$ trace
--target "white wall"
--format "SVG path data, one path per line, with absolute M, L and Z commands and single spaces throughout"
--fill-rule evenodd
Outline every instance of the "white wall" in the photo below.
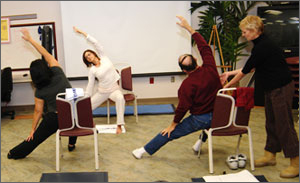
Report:
M 188 32 L 176 25 L 176 15 L 181 15 L 190 21 L 190 1 L 99 1 L 86 2 L 84 1 L 61 1 L 61 13 L 63 29 L 63 36 L 64 44 L 66 73 L 67 77 L 78 77 L 87 76 L 88 74 L 85 64 L 82 63 L 81 59 L 83 51 L 87 49 L 95 49 L 92 44 L 87 44 L 86 40 L 80 35 L 75 33 L 72 28 L 74 25 L 88 33 L 98 40 L 103 47 L 104 54 L 108 56 L 113 63 L 125 62 L 132 66 L 132 74 L 139 74 L 160 73 L 173 72 L 179 72 L 181 71 L 176 62 L 178 55 L 191 52 L 191 37 Z
M 1 1 L 1 16 L 28 14 L 37 13 L 37 19 L 25 20 L 11 21 L 11 24 L 20 24 L 33 23 L 54 21 L 56 28 L 57 53 L 59 62 L 65 69 L 64 60 L 64 55 L 62 33 L 62 29 L 60 7 L 60 3 L 57 1 Z M 175 76 L 175 82 L 171 82 L 171 76 L 163 76 L 159 77 L 154 77 L 154 84 L 149 84 L 149 77 L 145 77 L 133 78 L 133 84 L 134 90 L 137 94 L 139 98 L 152 98 L 177 97 L 177 91 L 184 76 Z M 19 83 L 13 85 L 12 99 L 9 104 L 10 106 L 25 105 L 30 105 L 34 104 L 34 92 L 32 87 L 30 83 Z M 72 87 L 80 87 L 85 88 L 88 81 L 71 81 Z
M 1 16 L 28 14 L 37 13 L 37 19 L 26 20 L 12 21 L 11 24 L 18 24 L 33 23 L 53 21 L 55 22 L 56 30 L 57 52 L 59 62 L 65 69 L 64 58 L 64 54 L 62 34 L 62 28 L 60 7 L 60 3 L 57 1 L 1 1 Z M 154 98 L 177 97 L 177 91 L 181 83 L 185 76 L 175 76 L 175 82 L 171 82 L 171 76 L 161 76 L 159 77 L 154 77 L 154 84 L 149 84 L 149 77 L 133 78 L 133 84 L 134 90 L 137 94 L 139 98 Z M 20 83 L 14 85 L 12 96 L 12 100 L 9 105 L 13 106 L 20 105 L 29 105 L 34 104 L 34 93 L 32 87 L 30 83 Z M 88 81 L 71 81 L 72 87 L 80 87 L 85 88 Z M 196 12 L 192 16 L 192 26 L 197 27 L 198 22 Z M 256 6 L 253 10 L 254 14 L 256 14 Z M 243 65 L 242 61 L 238 64 Z M 199 58 L 199 63 L 201 63 L 201 59 Z
M 26 14 L 30 14 L 37 13 L 37 19 L 19 20 L 11 21 L 11 25 L 16 24 L 36 23 L 43 22 L 55 22 L 56 30 L 57 51 L 58 59 L 59 63 L 64 67 L 64 55 L 62 38 L 61 21 L 59 2 L 53 1 L 1 1 L 1 16 L 18 15 Z M 34 104 L 34 92 L 32 87 L 30 83 L 19 83 L 13 85 L 13 89 L 11 101 L 9 105 L 13 106 L 20 105 L 29 105 Z

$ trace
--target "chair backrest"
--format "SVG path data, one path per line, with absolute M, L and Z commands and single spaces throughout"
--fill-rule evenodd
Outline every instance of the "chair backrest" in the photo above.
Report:
M 73 115 L 72 110 L 72 104 L 68 101 L 64 99 L 57 97 L 56 100 L 56 107 L 58 114 L 59 131 L 60 130 L 66 130 L 74 128 L 75 124 Z
M 232 123 L 233 116 L 234 110 L 234 105 L 235 105 L 233 97 L 230 96 L 225 94 L 217 94 L 214 105 L 213 115 L 211 123 L 211 128 L 227 127 L 231 125 Z
M 11 98 L 11 93 L 13 89 L 12 72 L 12 71 L 11 67 L 5 67 L 1 72 L 1 100 L 6 102 L 10 102 Z
M 78 98 L 75 103 L 76 108 L 75 112 L 76 111 L 75 117 L 76 121 L 76 125 L 80 128 L 93 128 L 94 126 L 92 111 L 91 102 L 90 97 L 86 96 L 80 98 Z
M 251 109 L 249 110 L 247 110 L 243 107 L 236 107 L 236 113 L 235 117 L 234 124 L 240 126 L 248 126 L 249 122 L 249 120 Z
M 132 76 L 131 67 L 129 66 L 130 67 L 123 68 L 121 71 L 121 87 L 126 90 L 132 91 L 133 90 L 132 83 Z

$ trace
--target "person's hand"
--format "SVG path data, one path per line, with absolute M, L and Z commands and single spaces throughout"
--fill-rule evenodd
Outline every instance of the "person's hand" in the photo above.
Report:
M 33 130 L 29 133 L 31 134 L 27 137 L 26 141 L 30 142 L 28 141 L 33 140 L 33 136 L 35 131 Z
M 176 16 L 180 21 L 181 22 L 176 22 L 177 25 L 181 26 L 181 27 L 186 29 L 186 30 L 190 32 L 191 35 L 196 31 L 192 28 L 184 17 L 178 15 Z
M 176 17 L 181 21 L 176 23 L 177 24 L 182 27 L 185 28 L 189 27 L 190 26 L 186 19 L 184 17 L 177 15 Z
M 163 130 L 161 132 L 162 136 L 166 136 L 164 135 L 168 134 L 168 138 L 169 138 L 171 133 L 175 128 L 177 125 L 178 124 L 173 122 L 172 124 Z
M 87 35 L 88 34 L 80 30 L 74 26 L 73 25 L 73 29 L 76 33 L 83 34 L 86 38 Z
M 224 85 L 227 80 L 229 76 L 228 72 L 225 72 L 221 74 L 220 77 L 221 84 Z
M 77 28 L 74 26 L 73 25 L 73 30 L 77 33 L 81 33 L 81 31 Z
M 20 30 L 23 35 L 22 38 L 27 41 L 31 39 L 31 36 L 27 28 L 23 28 Z
M 83 34 L 85 33 L 77 28 L 78 27 L 73 26 L 73 29 L 76 33 Z

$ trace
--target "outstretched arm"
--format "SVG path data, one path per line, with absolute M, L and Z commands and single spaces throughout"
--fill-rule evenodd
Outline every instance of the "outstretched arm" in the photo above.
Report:
M 181 16 L 175 16 L 181 21 L 176 23 L 177 24 L 183 28 L 184 28 L 188 31 L 189 31 L 191 35 L 194 33 L 195 33 L 195 31 L 189 24 L 186 19 Z
M 34 111 L 32 124 L 32 128 L 30 133 L 26 140 L 27 141 L 33 140 L 33 137 L 36 129 L 39 122 L 42 117 L 43 110 L 44 104 L 44 100 L 40 99 L 35 97 L 35 106 Z
M 73 30 L 77 33 L 84 35 L 86 38 L 88 34 L 85 32 L 81 30 L 80 30 L 74 26 L 73 25 Z
M 239 74 L 240 76 L 238 77 L 241 77 L 239 80 L 243 78 L 245 74 L 242 73 L 242 69 L 243 68 L 231 71 L 225 72 L 220 75 L 221 84 L 224 85 L 225 82 L 227 81 L 228 77 L 233 75 L 235 76 Z M 228 84 L 232 84 L 231 85 L 235 83 L 229 83 L 226 85 L 226 87 L 227 87 L 231 86 L 229 85 Z M 253 69 L 249 72 L 253 72 L 256 70 L 254 69 Z
M 239 69 L 237 70 L 225 72 L 220 75 L 221 84 L 224 85 L 224 84 L 227 80 L 229 76 L 234 75 L 234 76 L 239 73 L 242 69 Z
M 242 79 L 245 75 L 241 70 L 241 69 L 237 70 L 236 69 L 237 74 L 235 76 L 231 81 L 230 79 L 230 82 L 226 84 L 223 88 L 228 88 Z
M 176 23 L 191 33 L 193 39 L 194 39 L 198 49 L 201 55 L 203 61 L 203 65 L 201 66 L 205 66 L 207 65 L 215 67 L 216 70 L 216 66 L 212 52 L 210 47 L 200 33 L 196 32 L 188 23 L 182 16 L 175 16 L 181 21 Z
M 28 30 L 29 29 L 24 28 L 22 30 L 21 28 L 21 33 L 23 34 L 22 38 L 26 41 L 30 43 L 30 44 L 34 46 L 34 47 L 45 59 L 49 65 L 51 67 L 55 66 L 59 66 L 59 64 L 57 60 L 41 45 L 38 43 L 33 39 L 32 38 Z
M 103 48 L 96 39 L 91 36 L 85 32 L 81 30 L 80 30 L 74 26 L 73 25 L 73 29 L 76 33 L 83 34 L 81 35 L 85 36 L 86 39 L 93 44 L 98 53 L 100 57 L 104 56 Z

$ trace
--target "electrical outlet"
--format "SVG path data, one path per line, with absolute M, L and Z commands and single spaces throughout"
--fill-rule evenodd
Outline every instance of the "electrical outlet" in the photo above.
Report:
M 154 84 L 154 78 L 152 77 L 149 78 L 149 83 L 152 84 Z
M 175 82 L 175 76 L 171 76 L 171 81 L 172 83 Z

